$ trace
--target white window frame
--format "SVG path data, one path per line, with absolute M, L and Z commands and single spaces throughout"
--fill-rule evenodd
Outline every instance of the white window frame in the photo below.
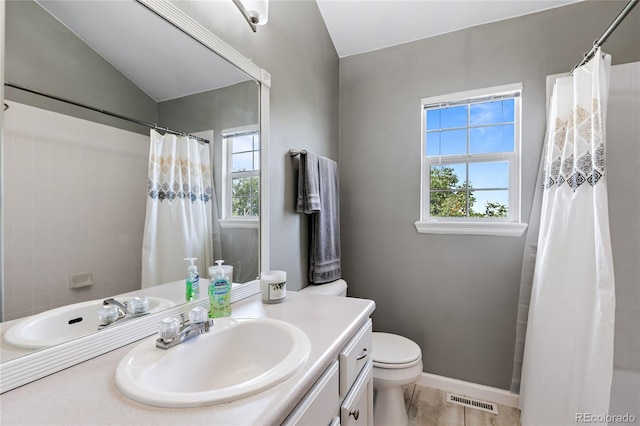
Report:
M 226 129 L 221 132 L 222 136 L 222 192 L 221 196 L 222 202 L 222 217 L 219 222 L 221 228 L 244 228 L 257 229 L 259 226 L 259 216 L 252 216 L 244 217 L 232 216 L 232 177 L 254 176 L 260 178 L 260 170 L 245 172 L 231 172 L 231 165 L 232 151 L 229 146 L 229 137 L 250 133 L 259 133 L 259 125 L 249 125 L 234 128 Z M 262 150 L 262 140 L 260 140 L 260 147 Z M 262 186 L 262 179 L 260 183 Z
M 422 98 L 420 111 L 421 117 L 421 185 L 420 220 L 415 222 L 416 230 L 420 233 L 451 234 L 491 235 L 506 236 L 521 236 L 527 228 L 527 224 L 521 222 L 521 106 L 522 83 L 516 83 L 426 98 Z M 426 110 L 437 106 L 442 107 L 458 104 L 462 105 L 475 102 L 489 100 L 493 97 L 497 99 L 514 95 L 514 151 L 509 153 L 471 154 L 438 156 L 426 157 Z M 430 217 L 430 167 L 434 165 L 459 164 L 467 164 L 489 161 L 507 161 L 509 165 L 509 200 L 508 217 L 504 218 L 436 217 Z

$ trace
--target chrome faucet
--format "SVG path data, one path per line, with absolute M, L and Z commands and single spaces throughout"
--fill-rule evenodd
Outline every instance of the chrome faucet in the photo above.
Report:
M 200 334 L 209 332 L 214 323 L 213 319 L 209 319 L 207 310 L 202 307 L 195 307 L 189 313 L 189 320 L 185 320 L 183 313 L 181 316 L 181 321 L 176 318 L 166 318 L 161 321 L 159 325 L 159 333 L 160 337 L 156 340 L 156 347 L 163 349 L 168 349 L 186 341 Z

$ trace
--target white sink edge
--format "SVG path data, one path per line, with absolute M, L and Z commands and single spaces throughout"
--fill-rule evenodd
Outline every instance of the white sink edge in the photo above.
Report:
M 286 361 L 272 370 L 247 382 L 222 389 L 204 392 L 158 392 L 141 386 L 126 366 L 131 362 L 134 356 L 143 352 L 147 352 L 145 361 L 149 364 L 156 362 L 165 354 L 165 350 L 155 347 L 156 336 L 145 339 L 125 355 L 118 365 L 115 376 L 115 384 L 119 391 L 131 400 L 152 406 L 164 408 L 190 408 L 210 406 L 236 401 L 252 396 L 278 385 L 289 378 L 301 369 L 309 358 L 311 344 L 305 333 L 297 327 L 284 321 L 266 318 L 237 318 L 229 317 L 217 320 L 232 320 L 236 321 L 253 320 L 286 324 L 291 327 L 296 336 L 294 348 L 285 358 L 297 363 L 296 367 L 292 369 L 286 367 Z M 264 381 L 260 379 L 272 377 L 271 381 Z

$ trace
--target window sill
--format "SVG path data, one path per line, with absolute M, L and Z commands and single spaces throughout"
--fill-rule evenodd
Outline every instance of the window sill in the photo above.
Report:
M 522 236 L 528 225 L 525 223 L 503 222 L 487 223 L 489 222 L 460 222 L 446 221 L 438 222 L 432 221 L 428 222 L 422 221 L 417 221 L 415 224 L 417 233 L 441 234 L 476 235 L 504 236 L 517 237 Z
M 218 221 L 221 228 L 225 229 L 229 228 L 248 229 L 257 229 L 259 226 L 259 219 L 257 218 L 233 219 L 221 219 Z

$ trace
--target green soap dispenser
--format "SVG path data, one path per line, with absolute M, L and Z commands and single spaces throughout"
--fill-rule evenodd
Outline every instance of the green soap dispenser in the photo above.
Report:
M 198 259 L 196 258 L 184 258 L 185 261 L 190 261 L 192 265 L 189 265 L 187 270 L 186 285 L 186 301 L 191 301 L 199 299 L 199 275 L 197 269 L 197 267 L 194 262 Z
M 210 278 L 211 279 L 209 287 L 209 300 L 210 304 L 209 313 L 209 318 L 217 318 L 231 315 L 230 297 L 231 293 L 231 284 L 225 274 L 221 264 L 225 261 L 221 260 L 216 260 L 215 262 L 218 266 L 214 268 L 214 272 Z

